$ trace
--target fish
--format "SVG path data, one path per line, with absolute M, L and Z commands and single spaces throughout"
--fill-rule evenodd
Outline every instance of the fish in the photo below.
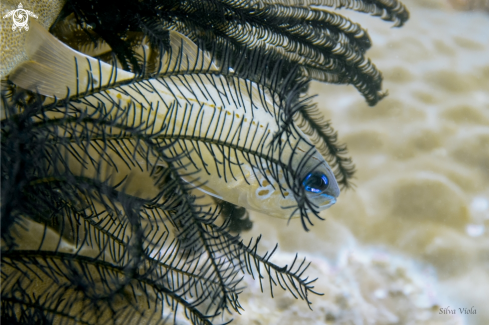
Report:
M 286 218 L 301 216 L 308 212 L 318 213 L 336 203 L 340 191 L 332 169 L 308 138 L 299 128 L 284 122 L 283 99 L 267 87 L 238 76 L 221 74 L 218 66 L 209 55 L 203 52 L 187 37 L 175 31 L 170 32 L 170 50 L 162 55 L 158 72 L 151 77 L 143 78 L 72 49 L 58 40 L 37 23 L 33 22 L 26 39 L 26 52 L 30 60 L 22 64 L 10 74 L 9 79 L 20 87 L 48 96 L 47 103 L 68 101 L 68 106 L 92 114 L 102 111 L 112 117 L 124 115 L 124 121 L 144 129 L 159 147 L 168 149 L 161 153 L 176 160 L 179 175 L 184 181 L 211 196 L 273 217 Z M 168 164 L 156 154 L 149 158 L 139 158 L 139 162 L 168 168 Z

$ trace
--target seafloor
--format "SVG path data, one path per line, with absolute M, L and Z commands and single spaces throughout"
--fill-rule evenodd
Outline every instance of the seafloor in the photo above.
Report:
M 348 12 L 348 16 L 368 30 L 374 44 L 368 55 L 384 75 L 384 87 L 390 94 L 375 107 L 369 107 L 353 87 L 337 86 L 314 83 L 310 90 L 321 110 L 339 132 L 341 142 L 346 143 L 357 167 L 356 188 L 342 193 L 337 204 L 320 214 L 326 221 L 316 221 L 310 232 L 303 232 L 299 219 L 287 222 L 256 213 L 251 214 L 254 223 L 252 231 L 242 235 L 246 238 L 263 234 L 263 247 L 270 250 L 278 241 L 280 253 L 276 255 L 280 265 L 290 263 L 296 252 L 313 262 L 307 275 L 319 278 L 315 288 L 325 296 L 312 296 L 313 310 L 280 289 L 274 291 L 275 299 L 271 299 L 268 286 L 263 295 L 257 282 L 247 281 L 248 289 L 243 292 L 240 300 L 246 312 L 235 318 L 233 324 L 489 324 L 489 13 L 482 11 L 457 11 L 446 1 L 420 1 L 404 1 L 411 13 L 411 18 L 403 28 L 388 28 L 385 22 L 365 15 Z

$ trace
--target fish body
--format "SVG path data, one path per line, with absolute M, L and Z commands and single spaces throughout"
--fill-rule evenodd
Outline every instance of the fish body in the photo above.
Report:
M 202 54 L 190 40 L 174 31 L 171 36 L 172 53 L 188 53 L 179 65 L 171 68 L 173 73 L 159 77 L 136 80 L 134 74 L 122 70 L 73 50 L 57 40 L 40 26 L 34 23 L 28 35 L 30 47 L 27 51 L 31 61 L 25 63 L 12 73 L 11 80 L 24 88 L 37 91 L 43 95 L 60 98 L 77 95 L 78 99 L 70 100 L 69 107 L 90 113 L 107 114 L 113 117 L 125 114 L 125 120 L 140 128 L 146 126 L 144 132 L 153 136 L 154 141 L 161 147 L 172 145 L 164 154 L 173 157 L 178 157 L 179 173 L 182 179 L 196 186 L 205 193 L 240 206 L 278 217 L 289 217 L 300 200 L 309 202 L 308 209 L 320 211 L 334 204 L 339 194 L 339 188 L 329 165 L 299 129 L 293 128 L 284 133 L 281 116 L 280 99 L 265 87 L 246 79 L 217 74 L 218 69 L 210 59 Z M 172 62 L 171 52 L 162 57 L 162 70 L 171 66 Z M 164 162 L 155 155 L 149 163 L 167 167 Z M 207 67 L 203 72 L 184 72 L 195 66 Z

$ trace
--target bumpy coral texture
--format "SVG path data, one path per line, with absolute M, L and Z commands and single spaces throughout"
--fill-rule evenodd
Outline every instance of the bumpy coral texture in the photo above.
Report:
M 25 29 L 12 31 L 12 26 L 13 22 L 11 17 L 3 18 L 7 13 L 18 8 L 19 2 L 11 0 L 4 0 L 1 4 L 0 35 L 0 63 L 0 77 L 3 78 L 17 65 L 27 59 L 24 49 L 24 45 L 26 33 Z M 64 5 L 65 0 L 35 0 L 23 3 L 24 9 L 31 11 L 38 16 L 37 21 L 45 28 L 49 28 L 56 18 Z M 29 17 L 29 21 L 37 18 Z

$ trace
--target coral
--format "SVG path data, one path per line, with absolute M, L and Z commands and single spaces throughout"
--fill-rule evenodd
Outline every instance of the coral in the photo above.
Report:
M 0 60 L 1 64 L 0 71 L 0 78 L 4 78 L 14 67 L 28 59 L 24 50 L 24 45 L 26 33 L 23 31 L 18 30 L 14 31 L 12 29 L 12 19 L 2 18 L 0 24 Z M 64 0 L 32 0 L 24 7 L 35 13 L 40 24 L 46 28 L 49 28 L 56 19 L 66 1 Z M 1 15 L 2 17 L 8 12 L 17 8 L 19 1 L 6 0 L 1 2 Z M 31 17 L 30 19 L 37 19 Z
M 489 11 L 489 1 L 485 0 L 449 0 L 449 2 L 455 9 L 462 10 L 478 10 Z

